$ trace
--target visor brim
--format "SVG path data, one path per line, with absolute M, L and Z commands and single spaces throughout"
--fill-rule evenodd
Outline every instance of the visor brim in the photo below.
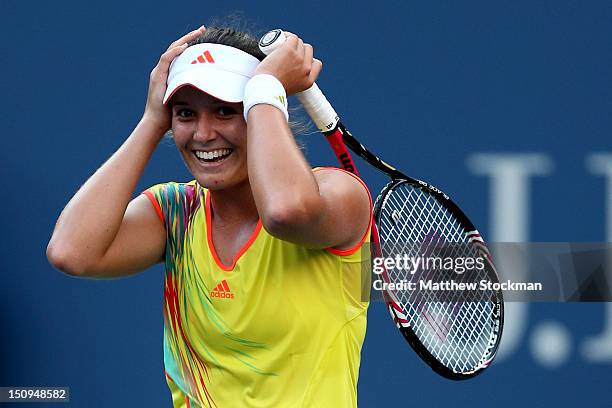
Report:
M 243 101 L 244 93 L 244 89 L 249 78 L 240 74 L 208 68 L 204 70 L 200 69 L 189 70 L 175 76 L 168 86 L 162 102 L 166 106 L 168 102 L 177 91 L 186 86 L 190 86 L 210 95 L 222 101 L 233 103 L 238 103 Z

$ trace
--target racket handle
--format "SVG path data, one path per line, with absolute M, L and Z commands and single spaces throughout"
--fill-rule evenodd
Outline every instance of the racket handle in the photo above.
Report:
M 316 83 L 308 89 L 302 92 L 297 93 L 296 96 L 305 109 L 308 114 L 320 131 L 324 133 L 328 132 L 334 129 L 339 121 L 339 117 Z M 259 41 L 259 48 L 265 55 L 269 55 L 273 51 L 285 42 L 286 38 L 282 30 L 276 29 L 265 34 Z

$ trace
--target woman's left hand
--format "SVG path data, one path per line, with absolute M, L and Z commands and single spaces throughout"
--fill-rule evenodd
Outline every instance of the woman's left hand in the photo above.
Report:
M 303 91 L 311 87 L 314 83 L 322 68 L 322 62 L 313 57 L 313 47 L 294 34 L 285 31 L 286 40 L 282 45 L 267 56 L 257 67 L 255 74 L 270 74 L 277 78 L 283 85 L 287 94 L 290 95 Z

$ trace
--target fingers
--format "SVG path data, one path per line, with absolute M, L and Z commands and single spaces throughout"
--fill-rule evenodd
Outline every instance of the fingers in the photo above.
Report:
M 186 49 L 189 42 L 195 40 L 205 32 L 206 28 L 202 26 L 186 34 L 177 40 L 172 43 L 168 48 L 161 56 L 158 64 L 159 70 L 163 73 L 167 73 L 169 66 L 174 59 L 179 55 Z
M 195 40 L 205 32 L 206 28 L 203 26 L 186 34 L 177 40 L 173 42 L 161 56 L 157 65 L 152 71 L 150 77 L 153 78 L 158 76 L 163 77 L 164 81 L 167 77 L 171 62 L 187 48 L 189 42 Z
M 169 50 L 178 46 L 196 39 L 197 38 L 205 32 L 205 28 L 206 27 L 203 26 L 199 27 L 199 28 L 188 33 L 172 43 L 168 48 L 167 50 Z
M 310 69 L 312 65 L 313 59 L 313 55 L 314 51 L 312 46 L 309 44 L 304 44 L 304 60 L 305 68 Z
M 160 60 L 160 65 L 165 65 L 169 66 L 171 62 L 187 48 L 187 43 L 182 43 L 184 44 L 174 46 L 161 55 Z
M 286 39 L 284 44 L 282 45 L 288 49 L 296 51 L 298 50 L 299 40 L 299 38 L 294 34 L 285 32 Z
M 322 64 L 321 61 L 313 57 L 314 53 L 314 50 L 311 44 L 306 43 L 302 45 L 303 49 L 303 67 L 304 71 L 308 77 L 309 87 L 314 83 L 320 72 L 322 68 Z
M 187 47 L 187 43 L 183 43 L 182 45 L 178 45 L 168 49 L 167 51 L 162 54 L 156 67 L 152 70 L 151 74 L 151 78 L 159 76 L 165 81 L 167 77 L 170 65 L 174 59 L 184 51 Z
M 309 76 L 309 81 L 311 85 L 315 82 L 318 76 L 322 69 L 322 62 L 314 57 L 312 64 Z
M 283 31 L 287 39 L 286 42 L 288 47 L 296 51 L 297 55 L 303 56 L 303 60 L 304 68 L 309 70 L 312 64 L 313 54 L 313 49 L 312 45 L 306 43 L 299 37 L 291 32 Z
M 286 38 L 283 44 L 267 56 L 258 67 L 256 72 L 270 74 L 276 76 L 281 82 L 289 95 L 306 90 L 312 86 L 319 74 L 322 68 L 322 62 L 314 57 L 314 50 L 312 45 L 304 42 L 301 38 L 290 32 L 284 32 Z
M 304 43 L 302 39 L 290 32 L 285 32 L 287 39 L 288 45 L 295 50 L 297 54 L 303 57 L 303 72 L 307 75 L 309 86 L 311 86 L 315 81 L 322 69 L 322 62 L 314 57 L 314 50 L 311 44 Z

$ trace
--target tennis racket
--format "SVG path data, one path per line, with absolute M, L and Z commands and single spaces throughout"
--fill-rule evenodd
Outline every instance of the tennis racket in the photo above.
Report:
M 296 95 L 315 124 L 326 137 L 341 165 L 345 170 L 358 174 L 357 168 L 346 146 L 371 165 L 388 176 L 390 180 L 377 197 L 374 206 L 375 224 L 372 231 L 374 259 L 392 259 L 404 254 L 406 259 L 434 259 L 434 268 L 414 265 L 410 273 L 404 264 L 384 264 L 377 273 L 382 295 L 392 319 L 403 336 L 420 357 L 437 373 L 448 379 L 463 380 L 476 376 L 489 366 L 499 346 L 503 327 L 504 306 L 502 292 L 493 287 L 499 280 L 491 256 L 481 235 L 460 208 L 442 191 L 426 182 L 407 176 L 372 153 L 348 131 L 333 108 L 315 83 L 311 88 Z M 420 282 L 449 282 L 449 277 L 457 284 L 479 285 L 481 281 L 492 283 L 488 287 L 468 290 L 420 290 Z M 266 33 L 259 42 L 260 49 L 267 55 L 285 41 L 285 34 L 279 29 Z M 435 259 L 457 259 L 480 259 L 482 268 L 474 268 L 467 272 L 464 265 L 459 267 L 457 262 L 449 268 L 438 268 Z M 403 290 L 390 284 L 404 282 Z M 415 285 L 408 290 L 410 281 Z

